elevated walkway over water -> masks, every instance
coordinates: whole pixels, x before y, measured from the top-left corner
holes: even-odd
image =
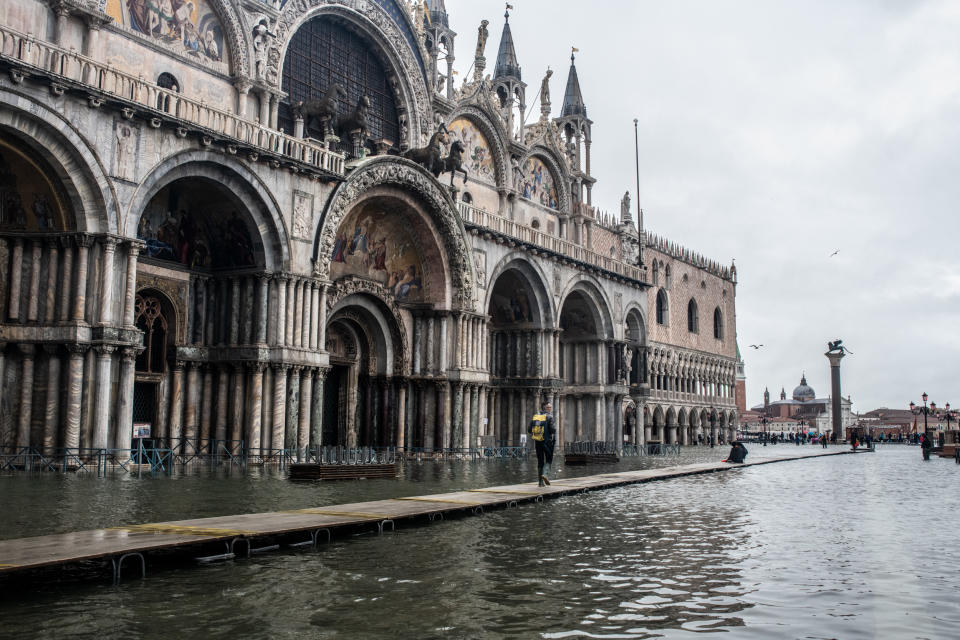
[[[293,547],[314,546],[322,539],[329,540],[333,531],[372,525],[380,532],[387,526],[393,529],[397,521],[425,517],[432,521],[448,513],[461,512],[483,513],[485,509],[517,506],[522,502],[539,502],[546,498],[626,485],[795,460],[852,453],[849,449],[799,450],[795,455],[768,457],[752,454],[744,465],[715,462],[553,479],[551,486],[539,487],[536,482],[464,490],[454,492],[315,507],[284,511],[213,517],[156,523],[134,524],[101,529],[16,539],[0,540],[0,577],[52,567],[64,567],[92,561],[111,561],[114,580],[118,582],[125,561],[135,567],[142,576],[146,573],[146,553],[208,554],[214,547],[223,550],[214,558],[226,559],[259,551],[277,549],[279,541]]]

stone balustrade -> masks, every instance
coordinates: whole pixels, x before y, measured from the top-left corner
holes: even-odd
[[[230,138],[263,154],[280,157],[308,165],[316,169],[340,175],[344,175],[344,156],[327,148],[322,144],[270,129],[260,123],[194,99],[172,90],[163,88],[143,78],[116,69],[71,50],[67,50],[0,24],[0,57],[16,60],[21,66],[36,69],[81,85],[97,93],[91,95],[92,102],[102,95],[138,105],[158,117],[168,116],[215,135]]]
[[[646,269],[601,254],[571,242],[489,212],[480,209],[462,201],[457,203],[459,212],[464,222],[489,229],[493,231],[546,249],[552,252],[580,261],[626,278],[646,283]]]

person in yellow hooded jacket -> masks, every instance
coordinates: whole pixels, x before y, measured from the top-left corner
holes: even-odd
[[[528,431],[534,443],[537,455],[539,486],[550,485],[548,477],[553,458],[556,439],[556,430],[554,418],[552,414],[552,405],[548,402],[542,405],[542,411],[533,416],[528,427]]]

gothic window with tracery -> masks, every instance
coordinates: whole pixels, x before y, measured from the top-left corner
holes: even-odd
[[[135,324],[144,334],[143,351],[138,354],[135,367],[136,371],[147,373],[163,373],[165,366],[165,357],[168,327],[166,318],[163,313],[161,300],[154,296],[137,294],[135,301]]]
[[[328,17],[321,16],[312,19],[301,27],[291,39],[283,65],[282,88],[289,96],[281,103],[279,114],[280,124],[288,133],[294,129],[291,105],[323,98],[334,84],[339,84],[346,92],[346,98],[337,100],[337,114],[342,119],[356,108],[361,97],[365,95],[369,97],[370,105],[367,117],[369,136],[372,140],[386,139],[399,146],[399,121],[388,72],[371,43]],[[315,121],[309,121],[304,123],[308,136],[320,139],[324,136]]]

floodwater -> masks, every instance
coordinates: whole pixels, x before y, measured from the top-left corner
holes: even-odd
[[[0,637],[251,638],[690,638],[722,633],[729,638],[951,638],[960,637],[960,577],[953,551],[960,521],[959,466],[945,458],[922,462],[918,447],[887,445],[876,453],[780,463],[586,493],[483,514],[414,525],[400,521],[394,534],[341,536],[315,550],[279,551],[223,564],[150,569],[146,580],[130,579],[111,587],[108,573],[102,582],[48,584],[32,590],[0,593]],[[191,473],[159,478],[44,476],[0,476],[1,538],[129,523],[314,506],[390,496],[417,495],[531,478],[536,461],[407,464],[401,479],[335,483],[292,483],[276,472]],[[725,449],[691,448],[672,458],[624,459],[618,469],[668,465],[723,458]],[[751,454],[796,454],[794,445],[753,446]],[[560,469],[563,477],[613,470],[606,467]]]

